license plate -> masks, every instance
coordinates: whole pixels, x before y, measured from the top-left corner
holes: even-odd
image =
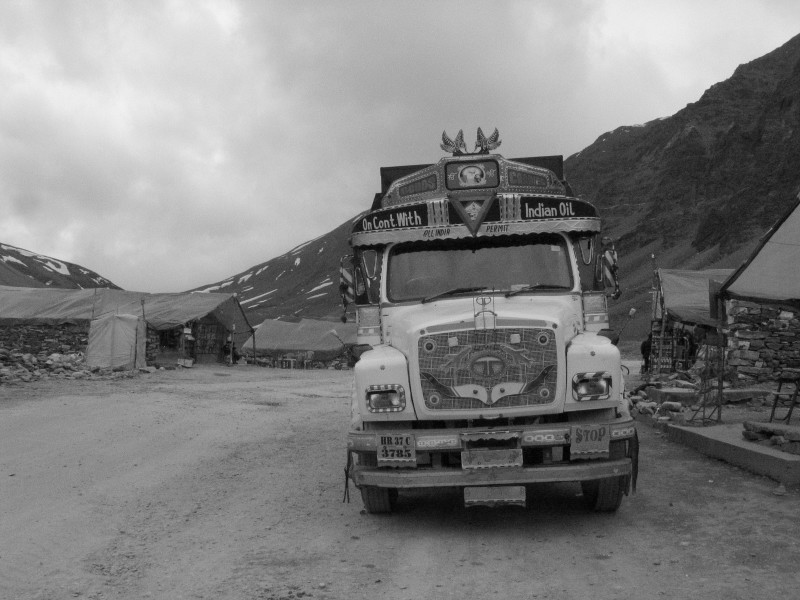
[[[412,464],[416,464],[416,449],[415,436],[408,434],[383,435],[382,434],[377,436],[377,457],[379,466],[396,465],[406,466]]]
[[[493,450],[468,450],[462,452],[462,469],[476,469],[493,468],[516,467],[522,466],[522,449],[495,449]]]
[[[610,425],[588,425],[575,425],[571,427],[570,446],[570,454],[571,458],[609,458],[610,432]]]
[[[524,507],[526,504],[526,490],[524,486],[483,486],[479,487],[464,487],[464,500],[465,506],[489,506],[493,507],[498,506],[515,505]]]

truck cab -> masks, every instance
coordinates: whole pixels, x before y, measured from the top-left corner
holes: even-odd
[[[526,504],[529,483],[567,481],[580,482],[587,505],[599,511],[615,511],[635,482],[638,446],[636,430],[625,399],[620,354],[609,335],[607,298],[618,294],[615,252],[601,237],[601,220],[592,204],[573,196],[563,178],[562,157],[507,159],[498,154],[481,153],[447,156],[435,164],[382,169],[383,188],[370,210],[355,221],[350,241],[354,254],[344,260],[343,297],[355,303],[358,337],[351,430],[348,435],[348,475],[359,489],[368,513],[390,512],[402,489],[455,487],[463,489],[465,505]]]

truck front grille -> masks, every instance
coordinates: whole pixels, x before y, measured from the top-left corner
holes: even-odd
[[[541,328],[533,329],[513,329],[471,330],[420,336],[418,344],[420,379],[426,407],[431,410],[481,410],[549,404],[555,400],[557,376],[557,351],[554,330]]]

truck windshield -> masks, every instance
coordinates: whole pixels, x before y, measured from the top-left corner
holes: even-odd
[[[391,250],[388,266],[388,299],[393,302],[428,298],[455,290],[477,288],[484,288],[500,292],[540,293],[549,290],[567,290],[572,288],[573,281],[566,241],[560,235],[545,234],[520,238],[476,238],[421,244],[401,244]]]

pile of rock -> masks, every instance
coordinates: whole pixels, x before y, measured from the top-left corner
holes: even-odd
[[[79,352],[62,353],[53,353],[47,354],[43,352],[36,354],[18,351],[0,346],[0,383],[24,383],[46,379],[66,379],[70,380],[85,379],[113,379],[133,376],[135,372],[114,371],[103,369],[89,369],[85,362],[83,353]]]
[[[716,379],[704,380],[696,374],[700,371],[692,370],[688,372],[679,372],[660,379],[648,381],[636,388],[630,397],[630,406],[633,413],[652,417],[656,422],[672,422],[676,424],[684,424],[693,418],[704,406],[710,410],[718,401],[719,392]],[[743,388],[734,388],[726,381],[723,382],[722,403],[727,405],[746,403],[748,407],[755,409],[771,402],[775,396],[765,385]]]
[[[693,379],[690,374],[681,372],[672,374],[658,380],[648,381],[636,388],[630,396],[630,406],[633,413],[651,417],[655,422],[672,422],[678,424],[685,424],[690,407],[695,407],[702,401],[701,396],[702,383],[700,379]]]
[[[800,455],[800,427],[794,426],[782,425],[771,423],[745,422],[743,434],[744,438],[762,445],[793,454]]]
[[[84,359],[82,353],[75,353],[65,354],[53,353],[49,355],[42,353],[35,355],[31,353],[24,353],[0,347],[0,381],[5,383],[13,381],[29,382],[47,377],[67,378],[74,379],[90,376],[90,372],[84,368]]]

